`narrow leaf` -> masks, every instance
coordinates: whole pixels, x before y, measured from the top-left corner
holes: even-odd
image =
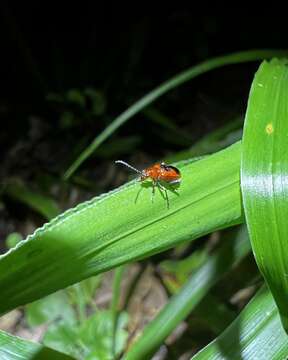
[[[250,94],[244,129],[242,163],[242,190],[246,219],[256,261],[278,305],[284,326],[288,331],[288,310],[287,306],[288,298],[288,249],[287,245],[288,233],[287,221],[288,217],[288,149],[287,145],[288,123],[288,61],[273,60],[269,62],[264,62],[260,67],[253,82]]]
[[[239,359],[244,360],[265,359],[274,360],[287,359],[288,355],[288,338],[282,327],[278,311],[272,296],[267,288],[263,288],[258,293],[244,309],[236,320],[217,338],[190,360],[237,360]]]
[[[59,214],[59,209],[56,203],[50,198],[34,191],[32,191],[23,184],[17,182],[11,182],[4,188],[6,193],[13,198],[23,203],[39,213],[46,219],[51,219]]]

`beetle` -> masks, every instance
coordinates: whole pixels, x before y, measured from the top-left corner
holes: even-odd
[[[169,165],[163,162],[159,163],[155,163],[155,164],[142,170],[137,169],[126,162],[121,160],[114,161],[117,164],[121,164],[129,168],[134,171],[140,175],[139,180],[143,181],[147,179],[152,179],[152,203],[155,195],[155,187],[157,186],[159,189],[164,191],[166,198],[167,204],[168,209],[169,207],[169,201],[168,197],[167,190],[162,184],[175,185],[181,185],[181,173],[179,169],[171,165]]]

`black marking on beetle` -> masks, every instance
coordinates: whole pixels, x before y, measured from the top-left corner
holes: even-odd
[[[160,164],[161,168],[162,168],[166,171],[173,170],[178,174],[180,174],[179,168],[178,170],[176,167],[175,167],[171,165],[167,165],[164,163],[162,163]]]

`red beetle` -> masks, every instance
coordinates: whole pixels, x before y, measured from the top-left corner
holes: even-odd
[[[152,203],[155,193],[155,186],[158,186],[159,189],[164,191],[166,196],[167,205],[169,209],[169,202],[168,198],[167,189],[160,183],[166,183],[172,185],[180,185],[181,181],[181,174],[178,168],[174,167],[175,166],[168,165],[163,162],[161,163],[157,163],[141,171],[135,168],[129,164],[121,160],[114,161],[117,163],[122,164],[136,172],[140,175],[139,181],[143,181],[147,179],[152,179]]]

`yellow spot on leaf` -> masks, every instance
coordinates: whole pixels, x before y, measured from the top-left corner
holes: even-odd
[[[274,129],[272,123],[268,123],[266,126],[266,130],[265,128],[267,134],[270,135],[274,132]]]

